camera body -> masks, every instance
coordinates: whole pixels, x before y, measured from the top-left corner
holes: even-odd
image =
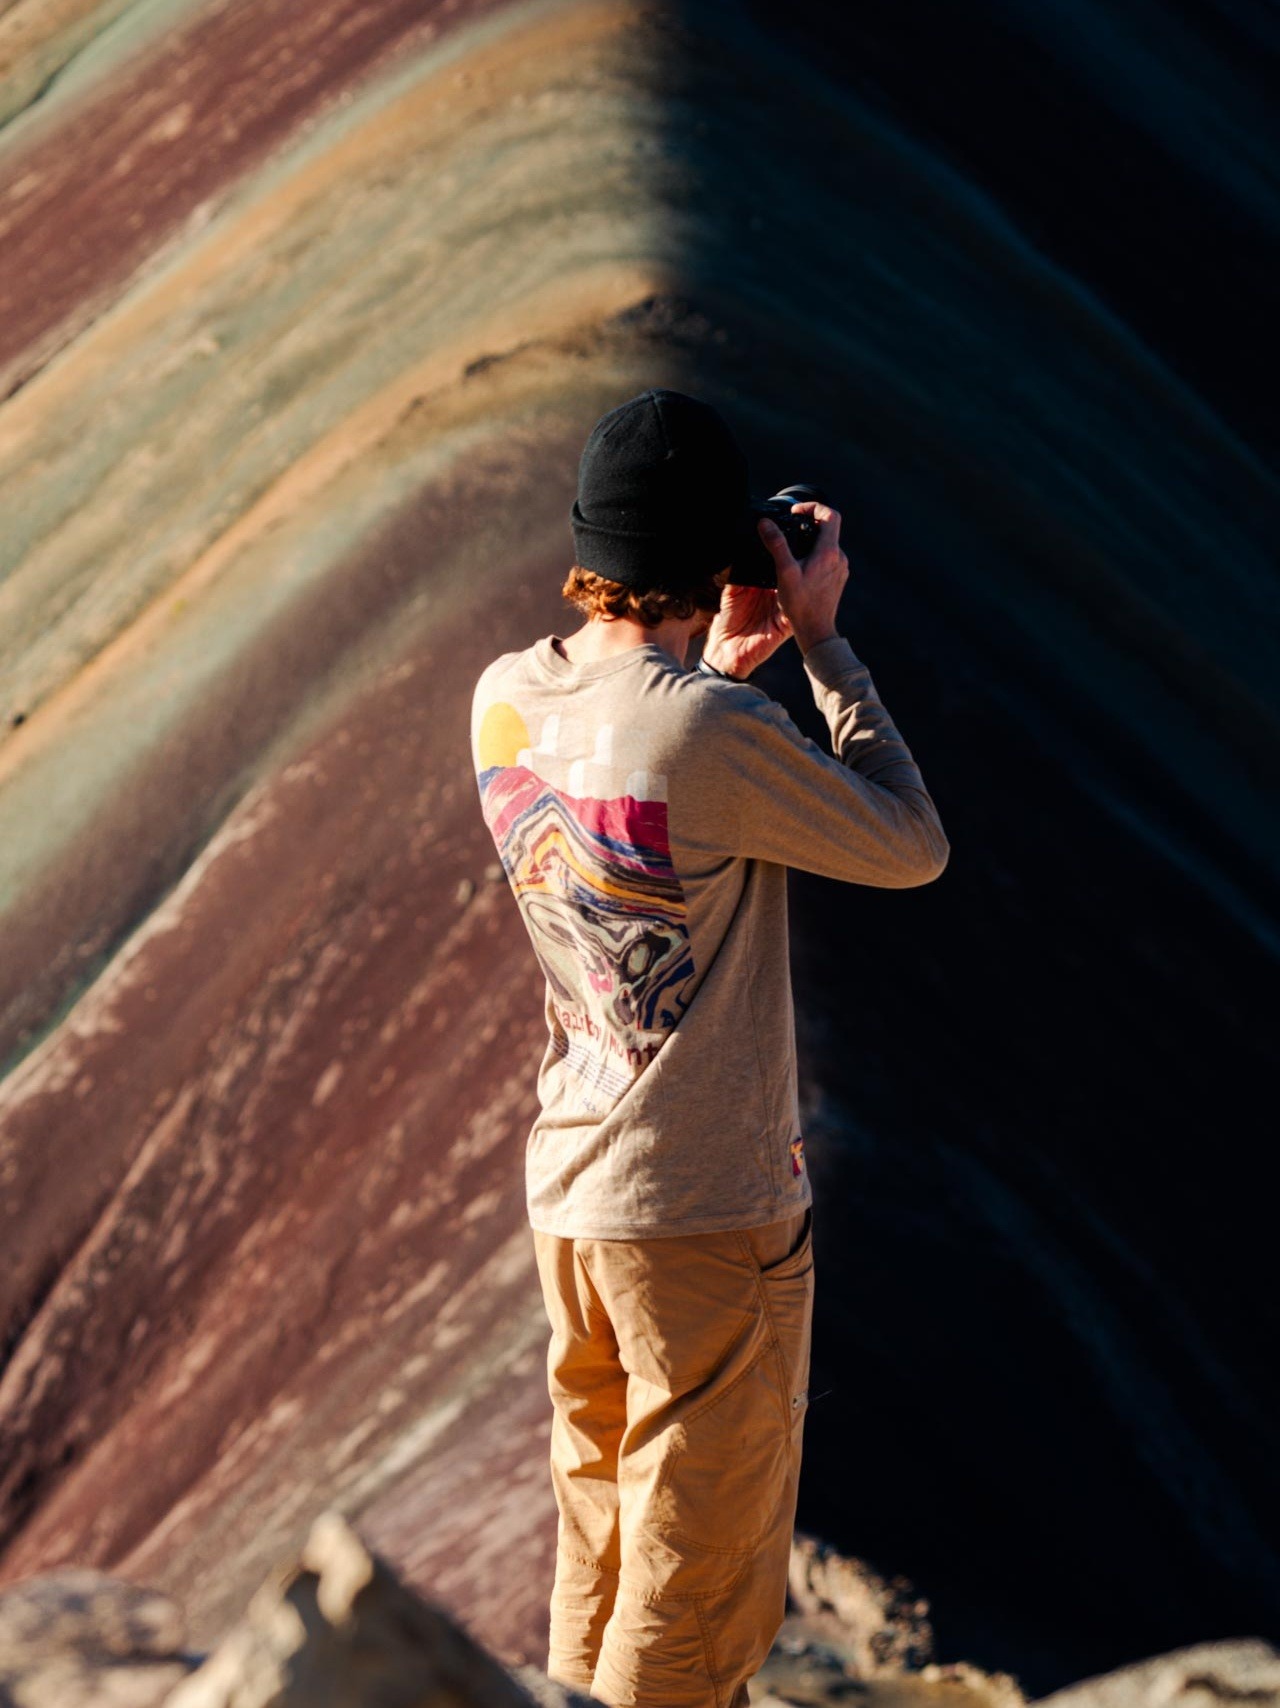
[[[823,491],[811,485],[800,484],[786,487],[770,497],[750,500],[735,544],[728,581],[733,584],[776,588],[776,569],[771,555],[758,533],[757,524],[761,517],[770,517],[784,534],[794,559],[799,561],[809,554],[818,536],[818,526],[809,514],[792,514],[792,503],[810,501],[827,502]]]

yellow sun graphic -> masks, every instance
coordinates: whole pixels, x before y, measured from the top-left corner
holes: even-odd
[[[486,770],[493,766],[506,766],[514,764],[521,749],[531,746],[528,730],[518,711],[509,703],[495,702],[485,711],[478,734],[478,753],[481,770]]]

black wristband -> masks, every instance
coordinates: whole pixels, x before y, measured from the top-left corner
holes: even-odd
[[[706,674],[712,674],[723,679],[738,682],[744,681],[745,679],[732,676],[728,673],[718,669],[707,661],[704,656],[700,656],[696,668]]]

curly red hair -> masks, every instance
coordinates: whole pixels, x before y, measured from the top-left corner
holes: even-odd
[[[719,610],[721,586],[727,571],[723,570],[685,591],[677,593],[656,590],[640,591],[613,581],[575,564],[571,568],[561,590],[564,598],[589,618],[600,617],[605,619],[628,618],[650,629],[668,619],[685,620],[699,610],[713,612]]]

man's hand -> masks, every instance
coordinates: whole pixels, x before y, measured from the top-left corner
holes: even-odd
[[[720,609],[709,626],[702,655],[716,668],[743,680],[793,634],[804,653],[820,641],[836,634],[835,613],[848,573],[848,560],[838,544],[840,514],[817,500],[793,503],[792,513],[810,513],[819,526],[818,540],[802,563],[796,562],[780,529],[765,517],[759,521],[759,534],[776,565],[778,586],[774,589],[728,583],[723,587]]]
[[[839,545],[840,514],[829,506],[816,500],[793,503],[792,513],[809,513],[818,525],[818,537],[806,558],[797,563],[781,530],[765,517],[760,520],[759,532],[776,565],[779,604],[803,653],[837,633],[836,618],[839,600],[848,577],[848,559]]]
[[[789,621],[779,603],[777,592],[770,588],[726,583],[722,589],[720,607],[708,629],[702,652],[708,664],[741,680],[782,645],[792,632]]]

